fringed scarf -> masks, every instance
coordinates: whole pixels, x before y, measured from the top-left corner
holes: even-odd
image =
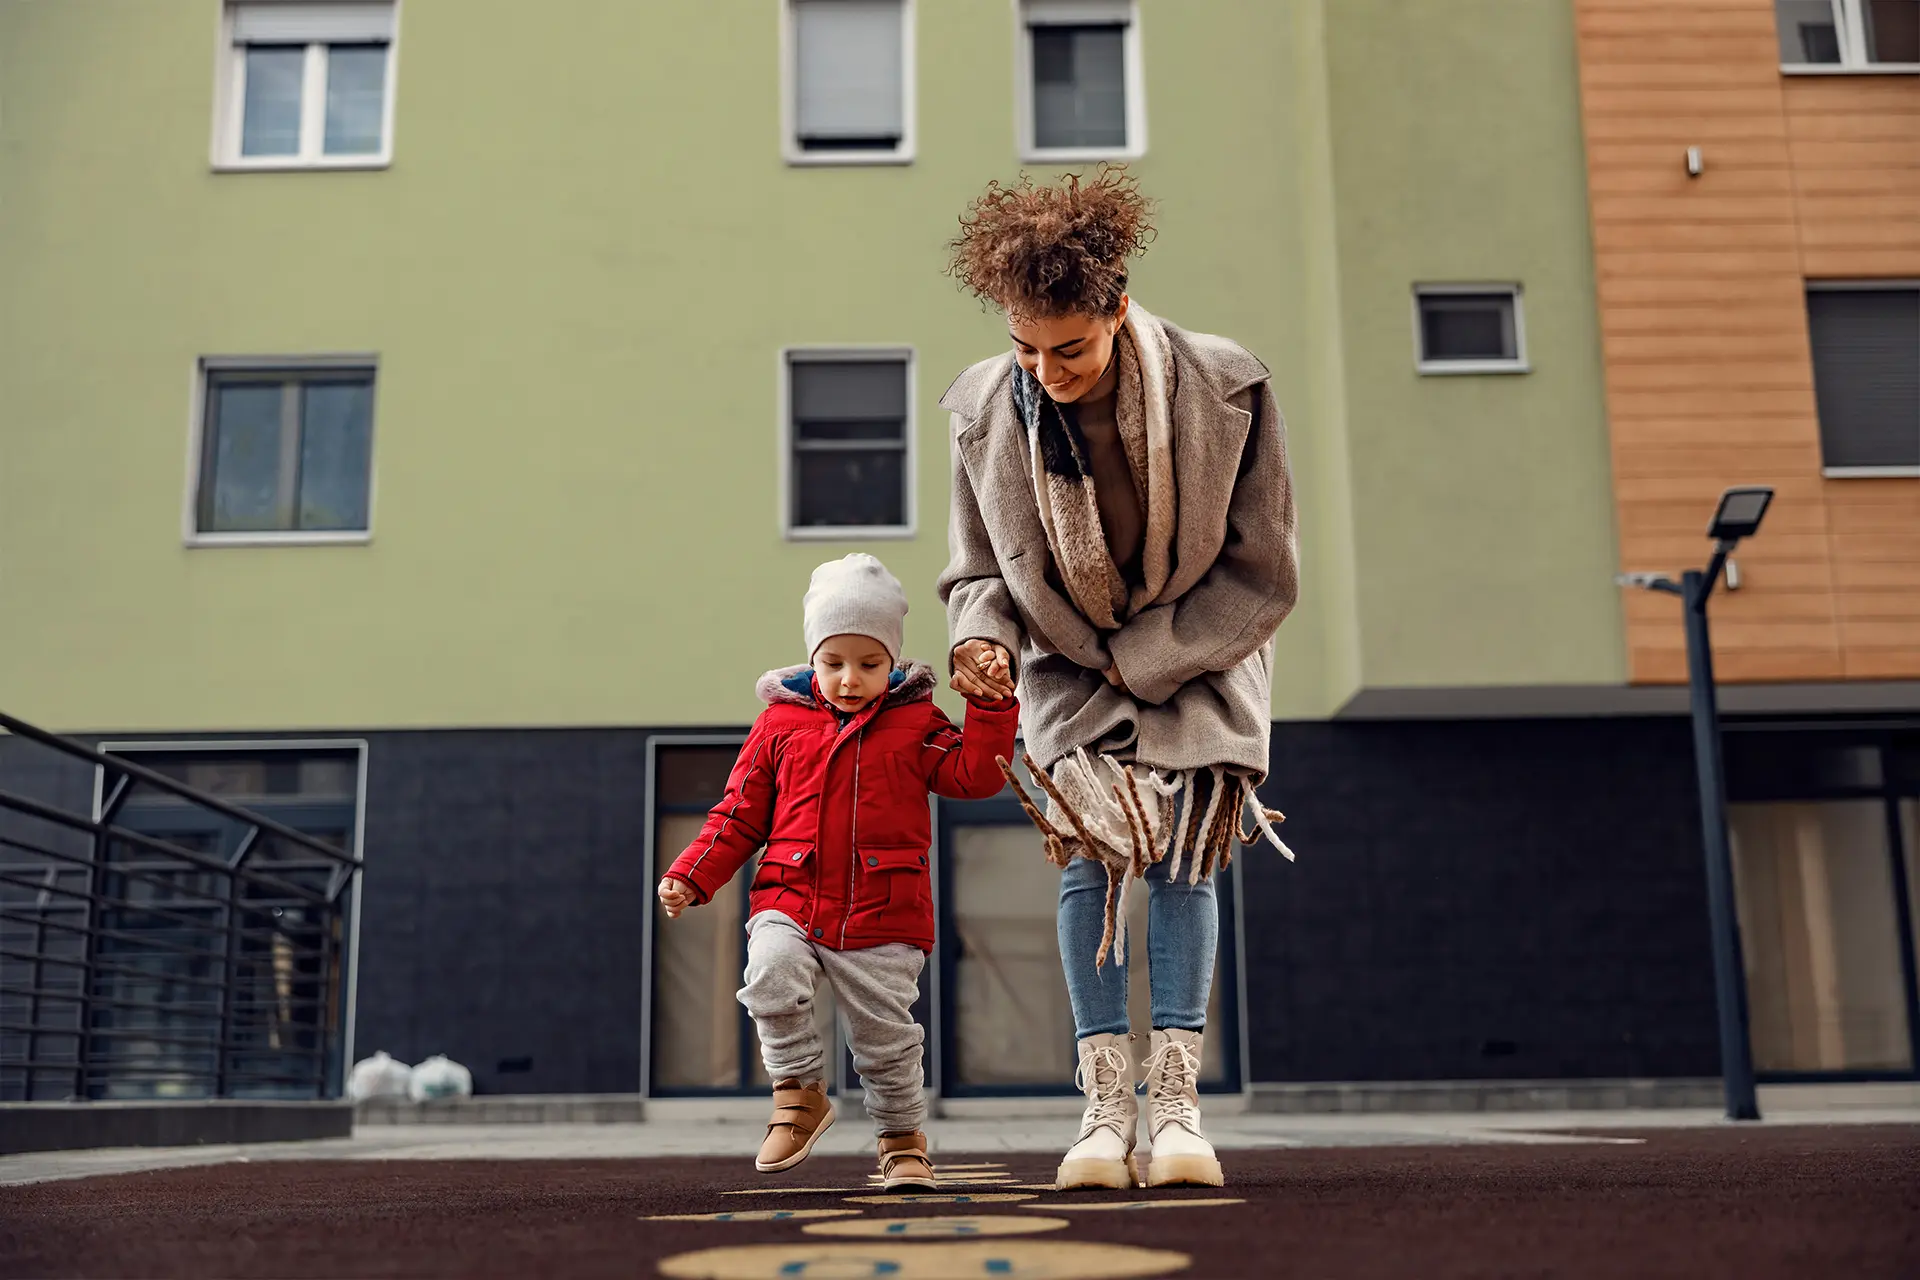
[[[1115,420],[1143,518],[1142,581],[1130,591],[1110,553],[1098,507],[1087,444],[1072,416],[1049,398],[1034,375],[1016,367],[1012,388],[1016,406],[1027,429],[1036,507],[1072,604],[1097,628],[1110,632],[1163,591],[1172,571],[1177,509],[1171,405],[1176,387],[1172,350],[1159,322],[1134,305],[1115,341]]]
[[[1184,865],[1188,884],[1196,884],[1231,864],[1235,842],[1251,846],[1266,838],[1291,862],[1295,856],[1274,829],[1285,815],[1263,806],[1249,775],[1225,765],[1166,773],[1082,749],[1058,762],[1050,776],[1029,755],[1022,758],[1049,801],[1043,813],[1006,760],[998,762],[1026,814],[1043,835],[1048,859],[1064,869],[1075,856],[1100,862],[1107,870],[1106,922],[1095,965],[1102,968],[1110,949],[1117,963],[1125,963],[1125,904],[1129,886],[1171,855],[1168,880],[1179,879]]]
[[[1143,516],[1142,581],[1130,589],[1111,556],[1099,510],[1086,443],[1072,417],[1051,400],[1032,373],[1015,368],[1013,399],[1027,429],[1035,498],[1048,543],[1070,600],[1095,628],[1110,632],[1161,594],[1172,571],[1177,509],[1172,408],[1177,376],[1170,346],[1160,322],[1133,305],[1116,340],[1116,422]],[[1051,776],[1024,757],[1049,802],[1043,813],[1004,759],[1000,764],[1026,812],[1044,836],[1048,858],[1063,869],[1076,856],[1094,859],[1107,869],[1106,929],[1095,962],[1102,967],[1110,949],[1117,963],[1125,960],[1125,901],[1129,885],[1170,855],[1169,879],[1185,870],[1192,885],[1231,863],[1234,840],[1250,845],[1266,837],[1290,860],[1294,857],[1273,828],[1284,816],[1262,807],[1249,775],[1224,766],[1164,773],[1115,757],[1123,743],[1093,756],[1084,748],[1056,763]],[[1252,831],[1242,831],[1242,810],[1252,817]]]

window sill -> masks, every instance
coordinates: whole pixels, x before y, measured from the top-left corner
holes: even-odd
[[[1858,479],[1920,479],[1920,465],[1907,466],[1892,465],[1888,466],[1844,467],[1823,467],[1823,478],[1841,480]]]
[[[1524,361],[1449,361],[1445,362],[1420,362],[1415,366],[1419,376],[1520,375],[1531,373],[1531,365]]]
[[[1105,161],[1124,162],[1137,161],[1145,156],[1145,147],[1123,147],[1113,148],[1045,148],[1027,147],[1022,149],[1020,159],[1022,163],[1070,165]]]
[[[370,171],[391,168],[392,156],[376,156],[331,158],[308,160],[283,157],[255,160],[221,160],[213,162],[212,171],[218,173]]]
[[[1920,64],[1889,63],[1852,66],[1824,64],[1820,65],[1781,65],[1781,72],[1784,76],[1801,77],[1854,76],[1907,76],[1920,75]]]
[[[370,531],[315,532],[295,531],[280,532],[260,531],[240,533],[192,533],[185,538],[184,545],[189,548],[296,546],[349,546],[370,544],[372,537]]]
[[[918,536],[913,526],[810,526],[806,527],[790,527],[783,532],[787,541],[802,542],[856,541],[861,540],[906,540]]]
[[[784,154],[785,162],[793,168],[910,166],[916,158],[911,148],[890,152],[866,151],[807,151],[788,147]]]

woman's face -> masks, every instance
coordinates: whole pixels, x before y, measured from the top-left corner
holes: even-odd
[[[1092,392],[1112,363],[1115,338],[1125,318],[1130,300],[1123,296],[1116,311],[1108,317],[1079,314],[1037,319],[1008,314],[1009,330],[1019,365],[1038,379],[1050,398],[1058,403],[1073,403]]]

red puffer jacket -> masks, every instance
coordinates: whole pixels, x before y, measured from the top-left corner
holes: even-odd
[[[956,799],[989,799],[1004,783],[994,757],[1013,755],[1018,716],[1017,701],[969,705],[964,733],[931,701],[935,672],[923,663],[910,663],[895,675],[890,693],[846,723],[822,701],[808,667],[770,672],[756,690],[769,705],[756,722],[732,771],[724,798],[710,813],[699,836],[665,873],[688,883],[706,903],[764,843],[765,849],[751,886],[750,912],[779,910],[799,923],[818,944],[840,950],[903,942],[931,952],[935,933],[929,858],[931,835],[928,791]]]

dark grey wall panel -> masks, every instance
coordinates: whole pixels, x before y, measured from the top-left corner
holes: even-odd
[[[633,1092],[638,1089],[643,914],[650,906],[643,869],[646,735],[633,730],[378,733],[370,742],[356,1055],[383,1049],[409,1063],[440,1052],[468,1066],[485,1092]]]
[[[1301,857],[1295,865],[1262,848],[1243,852],[1251,1077],[1257,1081],[1715,1075],[1718,1066],[1690,742],[1682,720],[1283,724],[1275,727],[1270,801],[1290,814],[1284,832]],[[442,1052],[468,1065],[485,1093],[631,1092],[638,1086],[643,914],[651,905],[643,869],[646,732],[635,730],[376,732],[371,741],[356,1053],[383,1049],[408,1062]],[[91,778],[23,773],[15,744],[0,741],[0,785],[90,799]]]
[[[1253,1079],[1266,1081],[1593,1077],[1714,1075],[1718,1070],[1710,955],[1690,740],[1684,720],[1282,724],[1275,728],[1269,800],[1290,815],[1283,832],[1300,859],[1293,865],[1260,848],[1243,853]]]

